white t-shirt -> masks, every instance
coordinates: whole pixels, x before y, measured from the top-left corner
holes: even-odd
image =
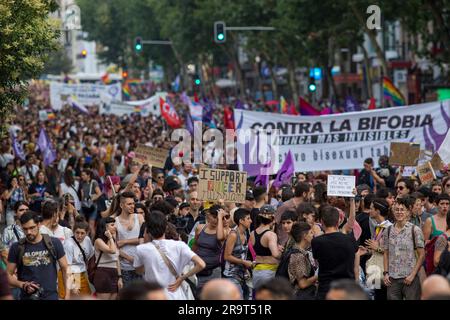
[[[86,266],[83,255],[77,244],[72,237],[66,240],[64,244],[64,249],[66,253],[68,264],[72,273],[81,273],[86,272]],[[94,254],[94,248],[90,239],[87,235],[81,244],[80,244],[84,251],[88,261]]]
[[[4,153],[0,155],[0,166],[1,168],[5,168],[6,167],[8,163],[13,162],[14,158],[15,158],[14,155],[13,155],[9,153]]]
[[[44,225],[41,225],[40,229],[40,233],[43,234],[47,234],[51,236],[59,239],[64,246],[66,240],[72,237],[73,233],[71,229],[58,225],[58,226],[55,231],[50,230],[49,228]]]
[[[76,191],[77,190],[79,189],[79,182],[75,180],[74,185],[73,187],[69,186],[65,183],[61,183],[60,186],[61,190],[63,194],[67,193],[71,194],[74,199],[75,205],[76,210],[79,211],[81,210],[81,203],[79,199],[78,195]]]
[[[170,271],[160,254],[153,244],[149,242],[137,246],[136,251],[136,255],[134,261],[134,268],[144,266],[145,271],[143,280],[157,282],[164,287],[166,295],[169,300],[185,300],[186,298],[185,294],[181,288],[181,286],[174,292],[168,292],[167,287],[175,282],[176,278]],[[168,258],[171,262],[178,274],[182,274],[183,270],[190,262],[196,254],[182,241],[169,240],[163,239],[165,240],[153,240],[153,241]]]

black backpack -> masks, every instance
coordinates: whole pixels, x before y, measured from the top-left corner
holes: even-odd
[[[56,250],[50,237],[48,234],[42,234],[43,239],[45,247],[49,251],[50,255],[50,258],[53,264],[55,265],[57,261],[57,257]],[[18,269],[22,267],[24,253],[25,253],[26,242],[26,238],[22,238],[18,243],[18,262],[17,267]]]
[[[289,280],[289,275],[288,270],[290,258],[292,254],[296,253],[300,253],[300,250],[295,248],[290,248],[289,250],[285,252],[282,256],[275,275],[277,277],[281,277],[285,278]]]

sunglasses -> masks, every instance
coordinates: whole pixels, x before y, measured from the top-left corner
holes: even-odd
[[[222,218],[225,220],[229,219],[231,216],[230,215],[226,215]]]
[[[157,179],[164,179],[164,176],[158,176]]]
[[[397,189],[402,190],[406,187],[400,186],[398,186]]]
[[[448,187],[446,188],[450,187],[450,184],[446,184],[445,187]]]

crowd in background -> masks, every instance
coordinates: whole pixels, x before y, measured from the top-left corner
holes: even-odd
[[[168,149],[175,145],[169,141],[170,130],[160,117],[99,115],[95,108],[89,116],[69,107],[57,112],[55,120],[39,121],[38,110],[50,108],[48,97],[38,85],[32,89],[27,105],[18,107],[17,116],[10,128],[10,137],[1,141],[0,162],[1,269],[9,273],[0,287],[11,287],[4,293],[18,299],[65,299],[95,297],[99,299],[261,299],[294,298],[303,300],[322,299],[367,299],[384,300],[450,297],[450,288],[447,278],[450,267],[449,241],[450,233],[450,179],[448,166],[437,172],[437,178],[431,185],[422,185],[418,176],[403,177],[403,169],[389,166],[387,156],[381,157],[378,164],[366,158],[361,170],[355,171],[357,182],[353,198],[326,196],[327,172],[297,172],[291,182],[280,187],[256,185],[249,179],[244,203],[200,201],[198,193],[198,166],[187,163],[174,163],[169,157],[163,169],[135,163],[133,152],[139,144]],[[37,144],[41,126],[45,129],[56,150],[57,159],[46,167]],[[13,136],[25,152],[23,160],[12,149]],[[222,114],[215,112],[214,118],[217,128],[223,128]]]

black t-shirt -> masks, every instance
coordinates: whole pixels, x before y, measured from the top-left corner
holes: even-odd
[[[361,212],[356,215],[356,220],[360,226],[362,230],[361,236],[360,236],[359,240],[359,244],[363,246],[365,246],[365,241],[372,238],[371,237],[370,224],[369,217],[369,213],[363,212]],[[369,256],[365,255],[361,257],[360,261],[360,265],[365,271],[366,261],[368,260]]]
[[[324,234],[313,239],[311,245],[314,258],[319,262],[319,271],[318,278],[319,282],[318,295],[319,299],[324,299],[327,292],[328,292],[331,281],[342,279],[354,279],[354,265],[355,253],[358,249],[358,245],[353,235],[347,235],[340,232],[336,232],[328,234]]]
[[[39,284],[44,290],[43,299],[57,299],[57,270],[56,266],[57,262],[53,263],[52,262],[51,254],[46,247],[43,239],[40,243],[32,244],[26,242],[21,267],[18,266],[18,280],[23,281],[33,281]],[[11,246],[8,257],[9,262],[18,265],[19,243],[15,242]],[[56,256],[57,260],[65,256],[65,252],[61,242],[58,238],[50,237],[56,252]]]
[[[256,229],[259,225],[257,222],[257,218],[260,212],[260,209],[258,208],[253,208],[250,213],[250,215],[252,222],[250,227],[250,231],[252,231]]]
[[[363,212],[359,212],[356,216],[356,220],[360,226],[362,230],[361,237],[360,235],[359,241],[360,245],[365,245],[365,241],[369,239],[371,239],[371,235],[369,219],[369,213]]]

